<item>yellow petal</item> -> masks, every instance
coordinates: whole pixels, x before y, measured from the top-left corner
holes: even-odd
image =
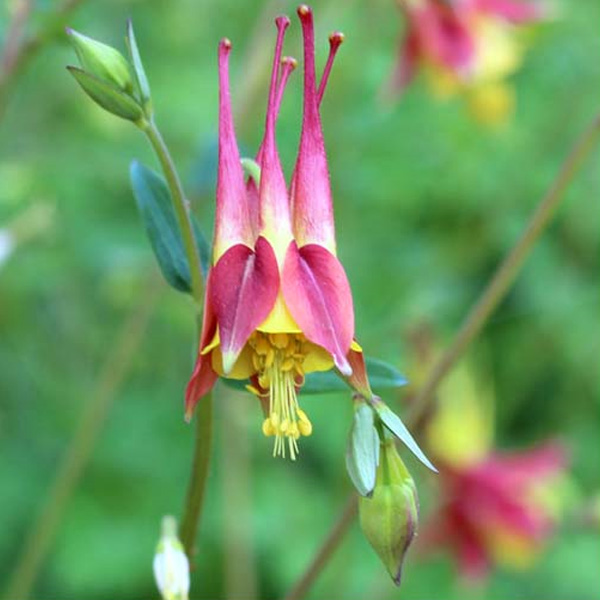
[[[515,72],[523,61],[524,49],[518,38],[515,26],[499,19],[484,18],[476,19],[473,29],[475,33],[475,63],[472,77],[473,81],[484,82],[499,80]]]
[[[468,365],[463,362],[449,377],[440,389],[438,407],[426,433],[431,452],[451,465],[462,467],[475,464],[484,458],[492,445],[493,429],[493,416],[492,412],[493,398],[490,390],[477,381]]]
[[[534,540],[512,531],[501,525],[489,524],[486,528],[485,538],[492,554],[497,562],[503,565],[516,570],[525,570],[532,567],[538,554],[536,545]]]
[[[248,344],[246,344],[240,354],[231,371],[227,376],[227,378],[234,379],[246,379],[256,372],[252,360],[253,351]],[[222,355],[219,347],[212,352],[212,368],[221,376],[224,376],[222,360]]]
[[[294,320],[285,304],[282,293],[280,291],[272,310],[265,320],[257,329],[260,331],[267,333],[301,333],[300,329]]]
[[[481,122],[490,125],[498,125],[504,123],[514,110],[515,100],[514,90],[509,86],[503,83],[498,82],[496,83],[487,83],[483,85],[472,88],[469,92],[467,97],[469,110],[476,119]]]
[[[363,350],[359,343],[355,340],[352,340],[351,346],[350,349],[357,352],[363,352]]]
[[[334,363],[330,354],[322,347],[310,342],[305,342],[303,345],[303,351],[306,355],[302,364],[304,373],[308,373],[318,371],[327,371],[333,368]]]
[[[219,331],[217,326],[217,328],[215,334],[213,338],[210,343],[201,350],[201,355],[205,355],[209,353],[218,346],[219,346],[220,342]]]

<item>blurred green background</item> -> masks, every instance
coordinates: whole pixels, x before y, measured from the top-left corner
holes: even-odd
[[[145,332],[133,352],[93,456],[70,503],[35,585],[35,598],[155,598],[151,566],[161,515],[181,513],[190,465],[192,429],[183,422],[183,390],[192,369],[195,335],[191,302],[162,283],[130,191],[127,168],[133,157],[158,168],[144,138],[129,124],[104,113],[82,94],[63,67],[76,61],[63,35],[39,53],[13,87],[0,126],[0,230],[35,206],[52,213],[51,226],[17,247],[0,267],[0,590],[14,567],[27,532],[44,505],[50,484],[86,405],[98,393],[106,363],[118,355],[123,326],[151,302],[153,307]],[[391,0],[315,1],[319,64],[325,64],[328,32],[340,28],[346,35],[322,109],[336,211],[339,253],[353,287],[358,337],[368,354],[390,361],[409,376],[407,331],[424,321],[446,343],[506,251],[510,248],[576,138],[599,108],[600,4],[594,0],[559,3],[556,19],[537,28],[524,66],[514,78],[519,100],[514,118],[501,129],[489,130],[472,121],[460,101],[437,102],[418,81],[399,103],[382,101],[382,88],[394,65],[402,23]],[[495,388],[498,444],[514,449],[559,436],[571,451],[573,476],[581,503],[600,490],[598,358],[600,347],[600,241],[598,151],[574,183],[550,229],[542,236],[513,289],[470,352],[479,376]],[[260,434],[260,409],[253,398],[221,388],[215,411],[216,438],[191,597],[277,598],[297,579],[339,512],[351,487],[344,468],[344,451],[352,410],[348,396],[309,397],[302,401],[315,427],[296,464],[271,458],[271,443]],[[274,30],[269,21],[283,9],[294,18],[285,52],[301,57],[295,2],[113,0],[83,3],[68,25],[121,48],[126,19],[131,15],[154,95],[158,123],[171,149],[206,234],[212,230],[217,104],[216,47],[221,36],[232,39],[232,91],[238,114],[238,136],[246,154],[253,154],[261,138]],[[584,600],[600,598],[600,540],[597,531],[567,519],[532,570],[520,573],[496,571],[485,584],[465,589],[447,555],[409,556],[402,589],[395,589],[356,525],[311,592],[309,598],[458,598]],[[297,150],[301,104],[301,72],[297,72],[285,96],[278,130],[279,150],[289,176]],[[427,508],[433,487],[420,465],[407,458]],[[2,6],[0,31],[6,31],[8,6]],[[385,399],[402,412],[402,395]]]

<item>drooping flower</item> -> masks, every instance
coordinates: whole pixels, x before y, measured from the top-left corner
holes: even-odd
[[[218,376],[251,380],[249,388],[260,399],[265,415],[262,428],[265,436],[275,436],[274,455],[298,455],[298,437],[311,435],[312,425],[297,401],[306,373],[336,368],[343,376],[350,377],[353,371],[352,363],[364,368],[359,346],[354,341],[354,317],[351,291],[344,269],[337,258],[331,192],[319,108],[336,52],[344,37],[338,33],[331,34],[329,59],[319,85],[315,73],[313,13],[309,7],[302,5],[298,9],[304,39],[304,86],[303,119],[299,151],[289,190],[285,181],[275,141],[276,122],[287,80],[296,64],[294,59],[282,56],[284,36],[290,21],[286,16],[276,18],[277,36],[268,100],[264,138],[256,157],[260,172],[259,182],[252,176],[245,182],[234,128],[229,87],[228,62],[232,44],[226,38],[219,44],[219,156],[217,186],[217,201],[212,263],[207,282],[204,317],[197,362],[186,392],[186,418],[190,418],[196,403],[212,388]]]
[[[419,68],[423,69],[433,92],[442,97],[458,94],[465,94],[470,110],[480,120],[490,122],[502,121],[512,109],[514,101],[514,93],[506,79],[517,70],[523,61],[524,47],[519,35],[523,25],[538,21],[546,15],[538,2],[522,0],[396,0],[406,20],[406,30],[400,48],[400,54],[396,70],[393,77],[393,86],[399,93],[413,80]]]
[[[446,502],[440,511],[437,535],[455,551],[462,572],[467,576],[476,577],[486,574],[491,565],[496,563],[515,568],[526,568],[531,565],[556,526],[555,503],[551,497],[566,462],[564,450],[558,444],[545,444],[526,451],[506,453],[491,452],[480,462],[467,468],[442,471],[441,483]]]
[[[426,549],[441,546],[447,548],[456,558],[460,572],[467,578],[482,578],[496,564],[523,570],[531,565],[555,528],[564,504],[565,472],[567,461],[565,449],[557,442],[547,442],[523,451],[500,452],[494,449],[489,391],[475,381],[469,369],[463,366],[449,380],[440,392],[439,408],[429,424],[427,432],[429,447],[439,469],[438,506],[423,529],[422,541]]]

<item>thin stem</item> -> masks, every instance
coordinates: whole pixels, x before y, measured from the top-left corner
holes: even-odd
[[[203,398],[196,411],[195,423],[194,446],[190,478],[180,528],[180,536],[190,563],[193,564],[195,542],[203,504],[209,466],[212,437],[212,395],[208,394]],[[192,292],[198,311],[200,311],[203,304],[204,289],[199,254],[192,226],[190,207],[169,151],[154,121],[150,120],[141,122],[140,127],[146,134],[160,162],[169,187],[190,270]],[[197,313],[197,325],[201,327],[200,312]]]
[[[75,490],[88,463],[119,389],[126,377],[141,344],[156,303],[157,287],[153,281],[142,306],[137,305],[127,318],[121,329],[113,351],[109,354],[94,391],[81,417],[76,430],[63,459],[57,471],[46,501],[41,513],[29,532],[4,596],[8,600],[18,599],[25,600],[30,593],[40,567],[45,558]]]
[[[189,265],[191,280],[192,295],[198,307],[203,305],[203,284],[200,258],[192,226],[189,201],[187,200],[173,161],[168,149],[154,121],[143,121],[140,126],[147,136],[158,158],[167,181],[170,192]]]
[[[195,552],[195,542],[202,509],[209,467],[210,451],[212,439],[213,403],[212,394],[206,394],[196,408],[194,446],[192,464],[183,515],[180,528],[180,537],[186,553],[192,566]]]
[[[240,393],[221,386],[218,390],[219,396],[218,406],[219,410],[218,422],[220,426],[221,435],[219,468],[221,473],[223,522],[223,597],[230,599],[256,600],[259,596],[256,569],[256,559],[252,539],[253,524],[251,500],[252,464],[248,431],[246,426],[249,416],[249,411],[254,408]]]
[[[14,7],[14,15],[5,37],[5,42],[2,55],[0,62],[0,72],[3,78],[4,74],[11,72],[15,63],[18,58],[20,49],[22,47],[21,40],[29,17],[33,8],[33,4],[32,0],[19,0]]]
[[[480,331],[491,314],[505,296],[533,246],[546,227],[563,197],[566,190],[595,146],[600,136],[600,113],[583,132],[564,161],[555,180],[538,205],[523,233],[494,274],[488,285],[470,311],[451,344],[433,368],[415,401],[407,419],[408,427],[414,431],[420,429],[433,401],[435,392],[438,386]],[[336,551],[350,527],[356,512],[357,499],[353,492],[341,518],[336,523],[311,563],[284,600],[300,600],[308,590]]]
[[[357,514],[358,508],[357,496],[353,493],[348,499],[344,510],[329,533],[308,567],[304,573],[291,590],[285,597],[285,600],[300,600],[304,596],[320,573],[329,561],[332,556],[341,543],[353,522]]]
[[[474,339],[480,332],[492,313],[506,295],[534,245],[547,226],[561,201],[567,188],[595,146],[600,134],[600,113],[584,131],[563,163],[555,180],[536,208],[521,236],[507,255],[478,299],[469,312],[450,345],[435,364],[415,399],[408,419],[414,427],[419,428],[428,411],[436,390],[441,382]]]

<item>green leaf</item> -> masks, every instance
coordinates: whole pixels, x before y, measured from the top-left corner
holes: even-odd
[[[395,414],[384,402],[377,398],[372,401],[372,406],[387,429],[396,437],[405,444],[420,461],[432,471],[437,472],[437,470],[429,460],[419,446],[411,434],[398,415]]]
[[[136,161],[133,161],[130,168],[130,178],[135,198],[154,252],[161,270],[167,282],[180,292],[191,293],[190,272],[170,194],[166,183],[160,175]],[[210,251],[206,239],[193,221],[193,227],[202,262],[203,272],[207,270]]]
[[[382,390],[395,389],[406,384],[406,380],[402,374],[393,366],[383,361],[374,358],[366,357],[365,362],[371,385],[376,390]],[[343,392],[348,391],[349,387],[345,380],[334,370],[331,371],[310,373],[306,378],[305,384],[302,390],[302,394],[316,394],[334,392]]]
[[[131,63],[140,97],[146,110],[147,116],[150,116],[152,112],[151,95],[149,84],[141,59],[135,37],[131,18],[127,22],[126,42]]]
[[[301,395],[313,395],[331,393],[347,392],[352,389],[340,375],[333,369],[326,372],[315,372],[307,374],[305,378],[305,382],[301,389]],[[378,390],[384,390],[395,389],[406,384],[406,380],[400,372],[391,365],[381,360],[366,357],[365,362],[373,387]],[[225,383],[236,389],[244,390],[248,382],[245,380],[242,381],[225,379]]]
[[[374,424],[374,418],[373,409],[362,401],[355,410],[346,452],[346,465],[347,471],[356,489],[361,496],[370,496],[375,488],[377,467],[379,463],[379,455],[380,443],[378,434]]]
[[[407,384],[407,380],[395,367],[384,361],[377,359],[367,357],[365,360],[370,384],[374,390],[383,390],[399,388]]]
[[[84,91],[91,98],[100,106],[109,112],[122,118],[133,121],[138,121],[143,115],[142,108],[138,105],[136,101],[111,84],[101,80],[81,69],[71,66],[66,67]]]

